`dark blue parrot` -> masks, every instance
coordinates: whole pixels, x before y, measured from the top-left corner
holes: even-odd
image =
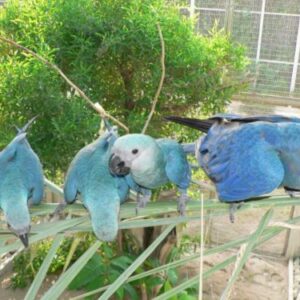
[[[18,129],[18,134],[0,153],[0,205],[9,228],[15,235],[19,237],[26,248],[28,245],[28,236],[30,229],[30,218],[28,206],[29,203],[35,204],[39,204],[43,198],[44,188],[44,184],[42,167],[39,159],[30,146],[26,137],[26,131],[29,126],[36,118],[32,118],[22,129]]]
[[[151,190],[159,187],[169,182],[173,183],[178,187],[180,195],[178,202],[178,210],[182,216],[185,211],[185,205],[188,199],[187,191],[190,181],[190,168],[186,156],[180,144],[173,140],[167,139],[155,139],[147,135],[141,134],[128,134],[117,139],[112,148],[109,166],[112,173],[118,176],[123,176],[127,175],[126,179],[132,189],[138,192],[138,201],[137,208],[144,207],[151,197]]]
[[[237,203],[267,194],[282,186],[293,197],[300,189],[300,118],[273,115],[241,116],[229,114],[221,114],[205,120],[192,119],[172,116],[165,119],[205,132],[205,136],[201,137],[196,148],[196,156],[200,165],[215,184],[220,201],[231,203]],[[231,205],[231,218],[233,221],[233,212],[236,205]]]
[[[125,178],[113,176],[110,172],[108,166],[108,162],[110,154],[110,150],[116,138],[115,133],[109,130],[94,142],[88,145],[79,151],[71,163],[65,180],[64,189],[65,202],[71,204],[76,200],[77,194],[80,194],[84,205],[90,214],[92,226],[94,232],[98,239],[105,241],[110,241],[114,240],[118,232],[118,228],[120,204],[127,199],[129,188]]]

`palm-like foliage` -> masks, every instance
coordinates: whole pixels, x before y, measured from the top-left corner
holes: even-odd
[[[176,201],[169,201],[151,202],[142,212],[142,216],[137,218],[134,211],[135,203],[128,202],[121,207],[121,214],[120,229],[128,229],[155,226],[165,226],[165,228],[153,243],[113,282],[109,285],[84,294],[74,299],[82,299],[90,295],[101,295],[99,299],[109,299],[123,284],[144,278],[148,276],[183,266],[188,262],[199,258],[199,254],[192,255],[138,274],[134,274],[137,269],[149,256],[176,225],[183,223],[201,219],[200,213],[201,201],[190,201],[187,208],[187,217],[176,217]],[[219,270],[231,264],[236,263],[234,270],[226,288],[224,286],[223,300],[227,298],[234,283],[252,251],[261,244],[266,242],[286,229],[284,223],[268,225],[274,209],[298,204],[300,200],[284,196],[278,196],[258,201],[246,202],[240,210],[248,210],[252,208],[270,208],[262,218],[255,232],[215,247],[206,249],[203,253],[204,257],[231,249],[236,249],[237,253],[212,267],[203,273],[203,279],[207,278]],[[49,237],[54,237],[54,241],[27,294],[25,299],[34,299],[46,275],[51,262],[55,256],[60,243],[66,234],[91,231],[90,222],[85,210],[79,203],[67,207],[69,217],[64,220],[51,221],[47,218],[43,218],[48,221],[33,226],[29,244],[37,242]],[[70,283],[96,252],[102,242],[97,241],[72,265],[64,272],[60,276],[56,282],[44,295],[42,299],[57,299],[67,288]],[[212,200],[206,200],[204,204],[204,211],[210,214],[204,213],[204,217],[223,215],[228,213],[228,205]],[[168,299],[180,292],[190,287],[197,286],[199,281],[198,275],[183,282],[174,288],[156,297],[157,300]],[[11,244],[6,245],[6,241],[12,237],[7,230],[1,229],[0,242],[3,245],[0,250],[0,254],[19,249],[23,245],[17,240]],[[52,212],[57,204],[45,204],[32,208],[32,215],[37,216],[47,216]],[[46,181],[47,186],[59,193],[63,192],[51,182]],[[294,224],[300,221],[300,217],[286,220],[285,224]],[[166,213],[174,214],[170,217],[165,217]]]

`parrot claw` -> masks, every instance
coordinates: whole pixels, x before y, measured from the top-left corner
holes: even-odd
[[[231,223],[234,223],[235,221],[235,212],[242,206],[243,202],[236,202],[234,203],[230,203],[229,210],[229,218]]]
[[[142,195],[142,197],[139,193],[137,197],[136,216],[137,215],[138,215],[140,208],[145,208],[151,197],[151,194],[147,195]]]
[[[295,198],[300,197],[300,191],[296,190],[291,190],[285,189],[286,193],[292,198]]]
[[[50,214],[51,219],[57,217],[57,216],[61,216],[64,210],[67,205],[67,203],[60,203],[60,205],[59,203],[52,214]]]
[[[185,216],[186,206],[186,204],[190,199],[186,193],[186,190],[185,192],[181,192],[179,198],[178,197],[177,211],[179,212],[180,216]]]

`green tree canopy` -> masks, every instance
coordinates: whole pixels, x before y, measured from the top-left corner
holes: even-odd
[[[161,129],[161,116],[176,112],[184,113],[198,107],[202,112],[210,113],[222,110],[234,92],[240,88],[240,84],[229,84],[233,77],[236,78],[244,69],[247,63],[244,53],[244,48],[232,42],[226,35],[219,31],[213,31],[210,36],[195,35],[193,22],[180,14],[178,8],[170,3],[162,0],[138,0],[134,1],[110,0],[28,0],[24,1],[10,0],[0,11],[0,33],[35,51],[48,60],[58,65],[68,77],[72,80],[94,101],[98,101],[113,115],[128,125],[131,131],[136,132],[141,130],[151,107],[151,103],[158,85],[161,73],[160,59],[161,49],[157,23],[161,26],[166,48],[166,76],[154,120],[148,132],[156,136],[168,133],[170,129]],[[7,127],[14,124],[21,125],[34,115],[39,115],[38,120],[31,130],[30,142],[40,156],[45,168],[52,172],[65,169],[76,152],[85,144],[92,140],[99,127],[99,118],[54,71],[34,58],[2,43],[0,48],[0,144],[5,145],[15,132]]]

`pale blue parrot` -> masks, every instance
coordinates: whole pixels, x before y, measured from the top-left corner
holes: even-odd
[[[44,184],[42,167],[39,159],[30,146],[26,137],[26,130],[35,118],[32,118],[22,129],[18,129],[18,134],[0,153],[0,206],[3,211],[5,218],[9,228],[15,235],[19,237],[25,247],[28,247],[28,236],[30,229],[30,218],[28,206],[29,202],[35,204],[39,204],[43,198],[44,188]]]
[[[131,175],[126,179],[132,189],[138,192],[138,199],[137,208],[144,207],[151,197],[151,190],[159,187],[169,182],[173,183],[179,188],[180,196],[178,200],[178,210],[181,215],[184,214],[186,201],[188,200],[187,191],[190,182],[191,172],[186,156],[180,144],[173,140],[167,139],[155,139],[147,135],[141,134],[129,134],[121,137],[116,140],[112,148],[109,166],[112,173],[118,176]],[[141,193],[143,197],[139,196]]]
[[[172,116],[165,119],[197,129],[207,134],[199,140],[196,153],[199,163],[209,177],[215,184],[220,201],[231,203],[236,203],[264,195],[271,192],[276,188],[283,187],[291,196],[300,191],[300,119],[295,117],[288,117],[276,115],[263,115],[243,117],[237,115],[221,114],[205,120],[199,120]],[[235,206],[231,204],[231,220],[233,220],[233,211]]]
[[[90,214],[92,226],[94,232],[98,239],[105,241],[110,241],[114,240],[118,232],[118,228],[120,204],[127,199],[129,188],[125,178],[120,178],[112,175],[109,170],[108,166],[108,162],[110,154],[110,149],[116,138],[113,132],[108,131],[97,139],[96,141],[88,145],[79,151],[73,160],[69,168],[66,178],[64,188],[65,203],[72,204],[76,199],[77,194],[80,194],[84,205]]]

